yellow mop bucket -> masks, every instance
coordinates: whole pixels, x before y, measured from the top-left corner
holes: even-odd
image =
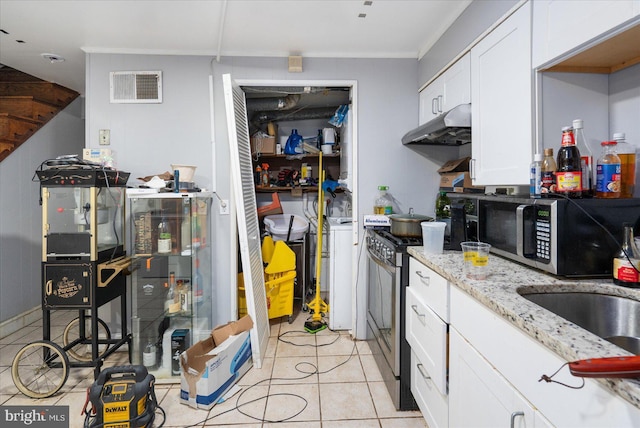
[[[268,312],[268,318],[271,319],[285,316],[289,317],[288,322],[292,323],[293,306],[296,271],[296,266],[295,253],[288,247],[284,241],[276,241],[271,254],[270,247],[266,252],[271,255],[268,265],[265,269],[265,282]],[[270,246],[269,241],[266,246]]]

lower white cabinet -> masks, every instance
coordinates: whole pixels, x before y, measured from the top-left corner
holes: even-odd
[[[411,390],[415,400],[425,419],[429,428],[445,428],[449,426],[449,417],[448,396],[440,392],[434,383],[425,366],[419,357],[412,350],[411,355]]]
[[[452,328],[450,332],[450,359],[449,422],[451,427],[472,427],[476,428],[513,427],[521,428],[528,427],[534,427],[534,415],[535,411],[532,405],[497,371],[456,331]]]
[[[640,427],[640,410],[622,398],[610,392],[594,379],[586,379],[582,389],[571,389],[555,383],[538,382],[542,374],[550,375],[562,366],[566,361],[493,311],[455,286],[451,286],[450,297],[451,303],[449,402],[451,427],[508,426],[512,411],[523,411],[526,417],[513,419],[517,424],[524,420],[527,427],[553,426],[562,427]],[[581,384],[580,379],[573,377],[565,366],[553,379],[571,385]],[[496,423],[488,416],[501,415]]]

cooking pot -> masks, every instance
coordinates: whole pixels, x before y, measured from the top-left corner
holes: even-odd
[[[411,207],[408,214],[393,214],[389,215],[391,226],[391,233],[396,236],[407,237],[422,237],[422,232],[421,223],[427,221],[433,221],[435,220],[431,217],[414,213]]]

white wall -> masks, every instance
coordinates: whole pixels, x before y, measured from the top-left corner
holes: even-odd
[[[43,161],[65,154],[81,154],[84,146],[84,121],[82,115],[83,100],[78,98],[50,121],[8,157],[0,163],[0,239],[0,323],[33,309],[41,307],[42,218],[41,208],[39,204],[40,192],[39,182],[32,180],[34,173]],[[6,325],[8,329],[19,327],[20,320],[12,326]],[[0,329],[0,337],[5,333],[4,329]]]
[[[112,149],[116,150],[118,166],[136,177],[166,170],[172,161],[197,164],[196,182],[209,187],[215,178],[219,197],[230,200],[229,154],[221,74],[230,73],[234,79],[266,81],[299,80],[356,80],[358,85],[358,103],[359,187],[355,191],[362,214],[370,213],[378,184],[386,184],[405,212],[412,206],[419,214],[432,212],[438,185],[436,169],[440,166],[403,146],[400,141],[403,134],[417,124],[418,111],[417,78],[417,61],[404,59],[377,60],[373,59],[304,59],[304,73],[287,73],[287,58],[255,58],[237,57],[223,58],[219,64],[207,57],[188,57],[92,54],[87,57],[87,141],[97,142],[98,129],[111,128]],[[115,105],[108,102],[108,72],[118,70],[163,70],[165,101],[160,105]],[[214,208],[213,229],[216,235],[214,262],[217,305],[216,323],[230,320],[231,287],[236,274],[229,268],[236,255],[229,252],[237,238],[230,233],[230,216],[219,216]],[[214,149],[210,141],[208,75],[213,72],[215,124]],[[364,270],[361,266],[361,274],[358,282],[360,319],[363,320],[366,301]],[[358,322],[359,336],[364,336],[364,322]],[[365,258],[363,254],[360,263],[364,267]]]

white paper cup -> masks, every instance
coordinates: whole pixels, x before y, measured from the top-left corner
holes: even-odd
[[[322,144],[321,147],[322,153],[325,154],[332,154],[333,152],[333,144]]]
[[[487,279],[489,267],[489,254],[491,245],[487,243],[477,242],[462,242],[461,244],[463,255],[463,269],[466,277],[470,279],[482,280]]]
[[[421,222],[423,238],[423,250],[425,254],[440,254],[443,252],[444,238],[446,223],[444,222]]]

